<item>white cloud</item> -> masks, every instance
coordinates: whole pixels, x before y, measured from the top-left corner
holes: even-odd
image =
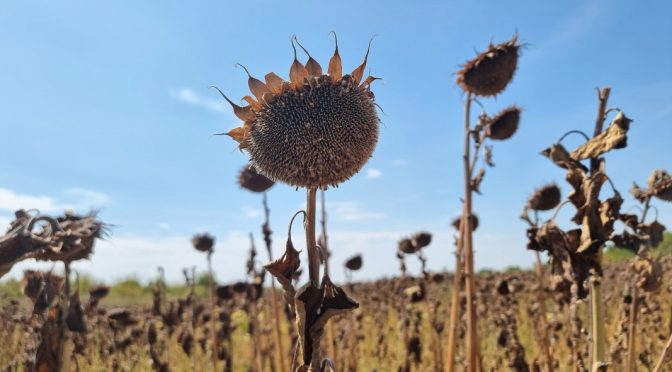
[[[48,212],[68,209],[68,206],[62,205],[56,202],[52,197],[46,196],[36,196],[21,194],[19,194],[12,190],[3,188],[0,188],[0,210],[4,210],[13,212],[20,209],[37,209],[43,212]]]
[[[375,179],[381,177],[383,173],[382,172],[381,170],[374,168],[368,168],[366,171],[365,179]]]
[[[226,105],[224,101],[204,97],[200,95],[191,89],[187,88],[180,89],[174,89],[170,90],[170,96],[175,99],[188,104],[201,107],[220,112],[231,112],[231,109]]]
[[[263,214],[263,210],[257,208],[253,208],[245,206],[241,208],[246,217],[251,218],[257,218],[262,216]]]
[[[348,221],[352,221],[375,220],[387,218],[386,213],[362,210],[358,202],[350,201],[345,202],[327,202],[327,212],[332,215],[337,219]]]
[[[85,206],[92,207],[99,207],[104,205],[108,203],[110,199],[109,195],[102,192],[100,192],[76,187],[66,190],[65,194],[69,196],[75,197],[81,200],[78,204]]]
[[[36,209],[43,213],[62,212],[68,209],[78,210],[104,206],[110,199],[108,195],[104,193],[80,188],[70,188],[63,193],[70,201],[66,203],[50,196],[20,194],[10,189],[0,188],[0,210],[13,212],[20,209]]]

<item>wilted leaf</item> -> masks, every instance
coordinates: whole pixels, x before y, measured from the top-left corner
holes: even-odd
[[[662,273],[663,275],[662,267],[658,260],[643,256],[637,256],[637,259],[630,265],[637,274],[637,285],[647,292],[656,292],[662,287]]]
[[[484,178],[485,174],[485,169],[481,168],[477,174],[472,180],[471,183],[471,187],[473,191],[479,194],[480,194],[480,185]]]
[[[564,147],[560,143],[556,143],[541,152],[541,154],[549,158],[554,163],[558,166],[562,168],[570,170],[575,169],[581,169],[584,173],[589,170],[582,164],[578,161],[572,158]]]
[[[570,155],[573,159],[580,160],[592,158],[596,158],[612,149],[620,149],[626,147],[627,143],[627,133],[631,120],[626,117],[621,111],[615,117],[607,130],[592,138],[572,152]]]
[[[286,250],[280,258],[264,266],[267,271],[276,278],[283,288],[285,298],[291,306],[294,302],[295,289],[292,283],[293,278],[300,266],[299,252],[294,247],[290,236],[287,241],[286,246]]]

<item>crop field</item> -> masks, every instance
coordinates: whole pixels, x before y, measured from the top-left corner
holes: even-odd
[[[31,45],[16,43],[4,70],[18,92],[0,100],[0,120],[6,122],[8,167],[0,175],[0,371],[270,371],[274,372],[387,371],[407,372],[566,371],[672,371],[672,235],[667,231],[672,201],[670,106],[670,49],[660,48],[662,57],[647,58],[653,36],[641,30],[672,29],[638,18],[636,36],[622,35],[623,43],[640,48],[614,57],[596,57],[613,38],[594,26],[607,11],[630,16],[626,8],[588,4],[573,16],[556,15],[567,21],[554,28],[521,14],[493,19],[499,12],[476,5],[495,35],[488,40],[480,26],[454,19],[480,40],[473,53],[462,43],[451,48],[461,56],[437,52],[450,23],[426,11],[403,27],[392,27],[383,14],[371,17],[393,37],[365,34],[357,27],[306,36],[298,32],[275,44],[287,25],[263,13],[253,20],[253,34],[238,31],[215,49],[199,41],[207,25],[228,29],[252,18],[254,4],[231,5],[238,12],[179,12],[165,4],[177,22],[133,23],[130,37],[117,24],[94,37],[112,37],[111,51],[132,46],[124,58],[107,61],[108,50],[85,29],[104,30],[99,16],[82,30],[46,12],[37,16],[38,33],[19,31],[17,18],[6,19]],[[90,90],[100,74],[91,65],[108,67],[112,76],[100,94],[124,99],[138,93],[123,106],[86,93],[46,111],[49,118],[63,117],[61,124],[25,131],[23,118],[41,114],[32,107],[15,112],[12,102],[37,101],[25,89],[23,64],[39,59],[33,48],[58,55],[67,49],[65,75]],[[204,88],[214,99],[188,88],[169,88],[165,103],[152,86],[216,80],[221,67],[206,68],[206,59],[239,58],[247,63],[228,66],[244,77]],[[275,9],[284,21],[306,21],[299,30],[367,22],[347,12],[319,26],[313,17],[290,17],[275,4],[255,10]],[[114,118],[120,124],[69,128],[70,110],[81,120]],[[206,121],[217,118],[217,133],[174,123]],[[429,41],[402,34],[422,27]],[[80,186],[103,184],[115,197]],[[178,102],[219,116],[183,111]],[[283,47],[284,65],[270,57]],[[406,8],[415,15],[426,4]],[[429,7],[451,14],[442,4]],[[670,12],[647,12],[653,18]]]

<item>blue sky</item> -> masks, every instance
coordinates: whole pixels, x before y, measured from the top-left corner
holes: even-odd
[[[451,219],[460,211],[463,94],[454,82],[456,69],[490,41],[501,42],[518,32],[525,46],[513,83],[503,95],[482,102],[491,114],[514,102],[525,108],[520,128],[514,139],[494,144],[495,169],[489,169],[474,208],[482,223],[475,236],[477,267],[529,266],[534,256],[525,249],[525,224],[517,218],[530,191],[548,181],[562,181],[565,174],[537,153],[571,128],[591,132],[596,112],[595,86],[612,86],[610,104],[634,119],[627,148],[608,154],[608,172],[624,194],[633,181],[643,184],[653,168],[672,168],[669,146],[672,135],[672,25],[668,20],[672,7],[668,2],[584,1],[550,2],[345,1],[329,3],[302,1],[179,2],[175,1],[33,3],[25,1],[0,4],[0,123],[3,158],[0,162],[0,223],[6,227],[17,207],[34,207],[53,215],[69,207],[81,212],[101,208],[100,217],[115,226],[109,239],[98,246],[91,262],[77,263],[76,268],[108,281],[134,275],[144,280],[155,275],[157,265],[163,265],[170,280],[181,280],[181,267],[205,268],[205,258],[193,251],[188,240],[195,232],[208,231],[217,236],[215,264],[220,281],[242,279],[249,244],[247,234],[253,232],[260,248],[261,198],[239,189],[234,178],[247,159],[229,138],[212,136],[240,123],[210,85],[216,85],[233,98],[247,94],[246,74],[234,64],[242,63],[258,78],[271,70],[286,78],[293,56],[289,38],[294,34],[325,67],[333,50],[332,30],[337,32],[345,70],[359,66],[370,37],[376,34],[369,60],[371,73],[384,79],[373,84],[377,101],[383,109],[380,141],[372,159],[356,177],[326,194],[334,267],[356,252],[364,254],[364,269],[353,277],[363,279],[394,275],[398,266],[394,255],[397,239],[422,228],[436,235],[427,252],[431,269],[453,268]],[[289,217],[304,204],[305,192],[277,184],[269,193],[275,252],[280,254]],[[658,203],[660,221],[672,225],[672,207]],[[38,266],[32,261],[16,266],[9,275],[19,277],[24,268]],[[569,138],[568,147],[578,145],[579,138]],[[333,269],[337,280],[344,278],[341,269]]]

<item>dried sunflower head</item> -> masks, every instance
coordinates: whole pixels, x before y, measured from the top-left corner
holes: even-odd
[[[255,168],[251,164],[247,164],[240,172],[238,178],[238,182],[241,187],[246,189],[251,192],[260,193],[264,192],[274,185],[274,182],[263,175],[257,172]]]
[[[496,140],[505,140],[510,138],[517,130],[520,119],[521,109],[515,105],[507,108],[498,113],[495,117],[488,121],[486,128],[486,133],[487,137]]]
[[[648,185],[650,190],[652,190],[653,195],[660,199],[668,202],[672,201],[672,177],[667,171],[663,169],[659,169],[654,171],[648,180]]]
[[[497,45],[490,44],[487,50],[481,53],[473,59],[465,63],[462,68],[458,73],[457,83],[461,86],[464,91],[480,96],[494,96],[502,92],[513,78],[517,65],[520,46],[517,34],[511,40]]]
[[[363,262],[361,254],[358,254],[348,259],[345,263],[345,265],[348,270],[355,271],[361,269]]]
[[[561,193],[559,188],[555,183],[551,183],[540,188],[535,191],[529,199],[527,203],[527,207],[532,210],[539,211],[545,211],[550,210],[556,207],[560,203],[561,199]]]
[[[192,243],[195,249],[199,251],[204,252],[211,253],[214,248],[214,237],[206,233],[202,233],[204,234],[199,234],[195,235],[192,239]]]
[[[274,73],[266,74],[265,83],[249,75],[248,84],[254,97],[245,96],[248,105],[243,107],[236,105],[225,97],[234,108],[234,113],[245,123],[227,133],[249,153],[251,161],[259,172],[271,179],[295,186],[308,188],[334,186],[348,179],[357,173],[373,154],[378,138],[379,122],[370,85],[376,78],[370,76],[363,78],[368,56],[368,49],[362,64],[349,75],[343,75],[341,61],[337,44],[326,74],[316,60],[299,44],[309,57],[305,66],[297,60],[293,38],[294,59],[289,72],[290,82],[285,81]]]

